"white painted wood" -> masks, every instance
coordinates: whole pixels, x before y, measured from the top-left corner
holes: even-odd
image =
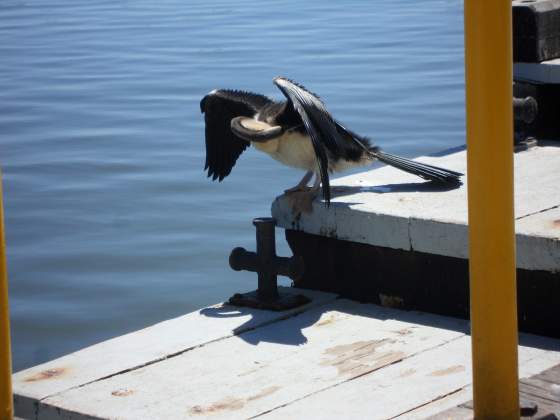
[[[426,183],[414,176],[388,166],[377,169],[334,180],[332,205],[328,208],[318,201],[313,202],[313,213],[295,216],[285,196],[278,197],[271,208],[273,216],[281,227],[344,240],[397,249],[410,250],[468,259],[466,180],[462,187],[448,191],[430,191]],[[534,230],[524,219],[543,211],[560,205],[560,173],[557,169],[560,158],[560,148],[543,142],[541,146],[515,154],[515,206],[518,253],[517,265],[521,268],[553,271],[558,269],[560,241],[557,236],[548,235],[544,229]],[[423,157],[418,160],[466,173],[466,154],[464,150],[440,157]]]
[[[147,328],[103,342],[57,359],[13,374],[13,386],[16,399],[15,406],[16,414],[34,412],[33,402],[75,387],[148,364],[155,362],[204,344],[240,333],[307,310],[312,307],[322,305],[335,299],[336,295],[322,292],[285,288],[292,293],[301,293],[311,298],[312,302],[302,307],[287,311],[277,312],[235,307],[220,304],[151,326]]]
[[[560,84],[560,58],[549,60],[538,63],[515,62],[513,67],[514,79],[521,81],[528,81],[552,84]]]
[[[416,418],[470,399],[470,337],[465,335],[469,322],[423,313],[402,311],[340,299],[311,308],[304,312],[277,322],[264,322],[255,328],[227,338],[211,341],[145,366],[140,365],[109,377],[61,391],[40,401],[35,411],[30,409],[23,416],[42,420],[63,419],[114,418],[122,419],[245,418],[255,416],[293,418],[334,418],[385,418],[399,415],[403,418]],[[520,339],[520,376],[530,376],[560,362],[560,341],[536,336],[522,335]],[[98,360],[111,362],[111,354],[100,355]]]
[[[470,336],[464,336],[431,350],[422,352],[401,362],[313,395],[273,411],[263,418],[268,419],[298,418],[298,413],[306,413],[306,419],[338,418],[351,419],[387,419],[399,416],[403,418],[425,418],[418,415],[429,410],[415,410],[436,400],[434,414],[471,399],[472,395],[469,389],[464,390],[472,381]],[[521,367],[529,363],[528,368],[521,368],[521,376],[538,372],[560,363],[560,352],[556,352],[524,346],[519,346],[519,358]],[[558,340],[550,340],[553,348],[558,349]],[[534,343],[532,337],[525,337],[525,341]]]
[[[458,406],[473,399],[472,386],[469,385],[457,391],[452,393],[427,404],[419,406],[412,410],[395,417],[395,419],[404,420],[422,420]]]
[[[550,341],[549,339],[523,334],[521,337],[521,341],[526,344],[525,349],[520,352],[519,378],[527,378],[537,374],[558,364],[560,348],[558,340]],[[470,384],[457,391],[447,395],[430,403],[421,405],[414,409],[395,418],[405,420],[423,419],[437,414],[466,402],[472,400],[472,385]],[[537,346],[534,353],[529,345]],[[551,348],[555,350],[545,350]],[[540,352],[538,347],[541,347]]]
[[[461,389],[469,383],[471,375],[470,367],[468,363],[470,337],[464,336],[430,351],[423,352],[400,363],[389,366],[384,369],[327,390],[271,412],[265,419],[276,419],[297,418],[298,413],[306,412],[306,419],[322,419],[327,415],[331,418],[358,419],[388,419],[402,414],[430,401]]]
[[[552,239],[556,241],[560,239],[560,204],[553,208],[542,211],[528,216],[517,221],[517,228],[525,235],[529,235]]]
[[[60,393],[43,401],[39,407],[39,419],[64,418],[72,411],[105,418],[134,419],[227,418],[246,418],[260,414],[315,393],[377,370],[385,370],[392,364],[428,350],[436,348],[454,340],[464,340],[465,321],[414,312],[407,312],[344,300],[338,300],[323,306],[311,309],[297,316],[222,340],[213,342],[154,364]]]
[[[549,271],[560,271],[560,206],[534,214],[518,220],[516,224],[518,232],[517,239],[517,247],[519,254],[518,260],[520,265],[525,266],[532,266],[534,261],[539,261],[539,266]]]

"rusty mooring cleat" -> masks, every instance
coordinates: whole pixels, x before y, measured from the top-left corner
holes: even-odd
[[[276,255],[275,238],[275,220],[271,218],[257,218],[252,221],[256,228],[257,253],[248,251],[240,247],[234,248],[230,254],[229,261],[231,268],[237,271],[246,270],[258,273],[258,290],[243,294],[237,293],[228,300],[230,304],[238,306],[246,306],[261,309],[267,309],[280,311],[303,305],[310,301],[306,296],[277,291],[277,275],[283,275],[295,280],[300,279],[304,271],[303,260],[299,257],[280,257]]]

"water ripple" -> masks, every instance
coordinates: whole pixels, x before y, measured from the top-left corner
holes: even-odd
[[[268,215],[272,199],[302,175],[252,151],[244,154],[230,177],[224,183],[211,183],[202,171],[204,161],[203,124],[197,103],[206,92],[219,87],[242,88],[281,98],[270,79],[278,75],[293,77],[321,95],[335,116],[356,131],[368,135],[391,152],[414,156],[464,143],[462,1],[441,0],[385,2],[353,0],[343,3],[280,1],[256,8],[254,1],[136,1],[4,0],[0,5],[0,162],[4,172],[6,221],[14,344],[14,368],[18,370],[93,343],[223,299],[234,292],[255,287],[254,275],[232,272],[227,266],[227,255],[234,246],[254,247],[253,217]],[[288,254],[286,244],[279,238],[279,253]]]

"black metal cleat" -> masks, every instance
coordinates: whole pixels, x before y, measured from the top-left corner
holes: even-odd
[[[258,273],[258,290],[243,294],[238,293],[229,298],[229,303],[233,305],[281,311],[303,305],[310,301],[306,296],[283,292],[279,292],[277,285],[277,275],[283,275],[295,280],[300,279],[304,271],[303,261],[301,257],[280,257],[276,255],[275,238],[275,220],[271,218],[257,218],[252,221],[256,228],[257,252],[248,251],[240,247],[233,249],[229,258],[230,267],[237,271],[246,270]]]
[[[535,138],[527,134],[527,128],[536,120],[538,113],[538,105],[536,100],[530,96],[523,98],[518,98],[514,97],[513,101],[514,121],[514,152],[524,151],[536,146],[538,143]]]

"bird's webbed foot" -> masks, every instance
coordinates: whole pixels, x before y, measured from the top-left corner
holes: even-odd
[[[307,171],[303,177],[297,185],[291,188],[284,190],[284,193],[289,194],[289,193],[300,192],[306,192],[310,190],[311,188],[307,186],[307,184],[311,178],[313,174],[313,172],[311,171]]]
[[[314,173],[310,171],[306,173],[298,185],[286,191],[286,197],[294,215],[297,215],[302,213],[307,214],[311,214],[313,209],[312,204],[320,191],[320,179],[317,175],[312,187],[308,187],[306,184],[311,178]]]

